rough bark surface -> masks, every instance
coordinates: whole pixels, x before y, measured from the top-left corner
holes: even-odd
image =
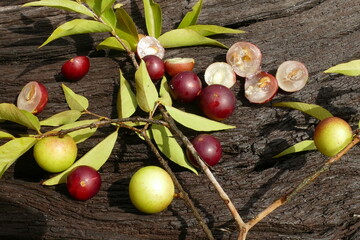
[[[71,200],[64,186],[44,187],[39,184],[50,176],[37,167],[30,153],[20,158],[4,175],[0,181],[0,239],[205,239],[204,233],[181,199],[175,199],[169,208],[160,214],[150,215],[141,214],[130,203],[127,191],[130,177],[141,166],[158,163],[152,153],[136,136],[123,132],[109,160],[101,169],[103,184],[98,195],[85,202]],[[287,1],[271,0],[265,1],[205,0],[199,20],[200,24],[213,24],[245,30],[247,34],[219,36],[215,38],[229,46],[237,41],[250,41],[259,46],[263,54],[263,69],[272,73],[283,60],[295,59],[306,63],[310,73],[309,82],[303,90],[290,94],[279,92],[273,101],[298,101],[320,105],[346,120],[356,129],[360,116],[360,84],[359,77],[323,74],[324,70],[336,64],[360,58],[360,1],[330,0],[291,0]],[[62,62],[76,55],[88,55],[91,59],[91,69],[87,76],[79,82],[65,82],[70,88],[90,99],[90,110],[104,116],[115,117],[115,106],[120,67],[129,80],[133,72],[130,60],[122,53],[95,51],[95,47],[106,35],[98,34],[67,37],[57,40],[42,48],[38,48],[58,25],[79,15],[49,8],[23,8],[24,0],[1,0],[0,5],[0,102],[14,102],[23,85],[31,80],[39,81],[46,85],[51,95],[46,110],[38,116],[43,119],[53,114],[67,109],[60,85],[63,80],[59,74]],[[239,81],[233,89],[237,97],[236,113],[225,123],[237,125],[236,129],[214,133],[222,141],[224,152],[223,160],[213,169],[215,175],[238,209],[245,220],[249,220],[275,200],[286,193],[323,163],[327,159],[318,152],[308,152],[277,159],[271,157],[301,140],[311,139],[317,120],[297,111],[272,107],[270,103],[259,105],[250,104],[243,96],[243,82]],[[360,180],[359,147],[355,147],[338,163],[288,203],[271,214],[250,231],[248,239],[360,239]],[[208,223],[216,239],[236,239],[237,231],[233,219],[203,174],[196,175],[178,167],[171,165],[185,188]],[[167,50],[166,57],[194,57],[197,62],[195,71],[201,76],[206,66],[215,61],[225,61],[226,50],[213,47],[197,47]],[[174,28],[185,14],[194,5],[195,1],[157,0],[163,10],[164,32]],[[145,32],[142,0],[122,2],[134,19],[141,32]],[[80,144],[79,157],[113,130],[104,128],[100,130],[89,140]],[[24,130],[15,125],[6,123],[1,125],[1,129],[18,133]],[[188,131],[189,138],[195,133]]]

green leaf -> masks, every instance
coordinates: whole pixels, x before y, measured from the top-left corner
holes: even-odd
[[[63,24],[54,30],[53,32],[48,38],[40,47],[42,47],[51,42],[59,38],[71,35],[80,34],[90,33],[105,32],[110,32],[112,31],[111,27],[108,26],[102,23],[98,22],[94,20],[79,19],[75,19],[75,20],[70,21]]]
[[[235,126],[229,125],[219,122],[194,114],[185,112],[173,107],[169,106],[165,106],[166,109],[173,119],[184,126],[197,131],[216,131],[235,128]]]
[[[334,116],[327,110],[318,105],[313,104],[309,104],[300,102],[280,102],[278,103],[274,103],[273,106],[278,107],[287,107],[302,111],[303,112],[320,120],[322,120],[329,117],[330,117]]]
[[[160,84],[160,89],[159,93],[160,97],[159,99],[160,103],[164,105],[171,106],[172,104],[172,99],[170,93],[169,86],[166,77],[164,76]]]
[[[109,37],[97,45],[96,50],[108,49],[112,49],[120,51],[126,51],[125,49],[115,37]],[[131,48],[130,44],[125,40],[123,38],[123,42],[127,45],[129,49]]]
[[[189,26],[194,25],[196,24],[202,8],[202,0],[200,0],[192,7],[192,11],[188,12],[184,17],[180,23],[178,27],[180,30],[180,28],[184,28]]]
[[[175,163],[192,171],[197,174],[197,171],[189,161],[188,161],[183,149],[182,148],[167,128],[161,125],[153,124],[151,128],[151,132],[156,143],[161,152],[168,158]]]
[[[150,36],[157,38],[161,35],[162,27],[162,13],[159,4],[158,4],[151,0],[143,0],[146,26],[149,37]]]
[[[208,45],[216,46],[218,47],[227,48],[227,46],[217,41],[210,38],[205,37],[194,31],[190,29],[177,29],[166,32],[158,38],[158,39],[163,47],[166,48],[170,48],[185,47],[189,46]]]
[[[2,131],[0,131],[0,139],[8,138],[12,139],[16,139],[15,138],[12,134]]]
[[[20,137],[22,138],[18,138],[11,140],[0,146],[0,178],[6,170],[22,155],[26,152],[35,144],[37,140],[35,138],[31,137]]]
[[[82,129],[71,132],[69,134],[74,140],[77,143],[83,142],[84,141],[90,137],[96,132],[97,128],[84,128],[86,129]],[[64,130],[78,127],[87,125],[98,121],[98,119],[93,119],[91,120],[85,120],[79,121],[72,123],[67,124],[57,128],[52,131],[59,131],[63,129]]]
[[[184,29],[189,29],[194,31],[198,33],[203,36],[209,36],[219,34],[236,34],[245,33],[245,31],[229,28],[224,27],[215,25],[192,25],[187,27]]]
[[[97,170],[107,161],[110,156],[113,149],[118,136],[118,130],[108,136],[94,147],[82,157],[74,163],[71,167],[57,175],[43,182],[43,185],[55,185],[66,182],[66,179],[69,173],[75,168],[83,165],[90,166]]]
[[[116,0],[100,0],[102,1],[96,0],[85,0],[86,4],[99,16],[100,16],[105,12],[109,10],[113,5],[115,1]]]
[[[62,88],[64,92],[66,101],[68,105],[71,110],[83,111],[87,109],[89,105],[88,99],[81,95],[79,95],[75,93],[68,87],[64,84],[62,84]]]
[[[21,110],[18,108],[13,104],[5,103],[1,103],[0,106],[0,119],[11,121],[19,124],[31,129],[38,131],[40,130],[40,125],[39,121],[37,117],[31,113],[24,110]]]
[[[346,63],[342,63],[332,67],[324,71],[324,73],[338,73],[350,76],[359,76],[360,74],[360,59],[356,60],[354,60]]]
[[[280,153],[275,156],[272,157],[274,158],[278,158],[283,156],[286,155],[299,152],[306,151],[317,150],[317,149],[315,145],[313,140],[305,140],[303,141],[298,143],[286,149]]]
[[[139,68],[136,72],[135,74],[136,90],[136,99],[139,106],[143,111],[147,112],[151,112],[154,108],[155,104],[158,99],[158,93],[156,88],[148,73],[145,62],[142,59]]]
[[[115,31],[118,36],[126,41],[130,46],[132,50],[132,51],[136,51],[136,47],[139,40],[137,28],[133,20],[123,8],[117,8],[116,10],[117,24]]]
[[[71,11],[83,14],[88,16],[93,17],[93,13],[86,7],[82,4],[78,2],[70,0],[60,0],[62,1],[56,0],[43,0],[39,1],[36,1],[27,3],[21,6],[25,7],[36,6],[40,6],[51,7],[61,9],[68,11]]]
[[[137,106],[136,97],[132,90],[130,85],[129,83],[124,77],[120,69],[120,88],[118,93],[117,102],[117,106],[118,118],[126,118],[131,116],[136,110]]]
[[[43,126],[58,126],[74,122],[80,118],[81,116],[81,112],[77,110],[66,110],[68,111],[61,112],[50,117],[44,120],[40,121],[40,124]]]

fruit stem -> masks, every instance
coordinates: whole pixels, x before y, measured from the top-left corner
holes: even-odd
[[[360,142],[360,134],[357,134],[354,138],[351,143],[346,146],[343,150],[333,157],[329,158],[323,165],[322,167],[312,174],[304,179],[304,180],[291,191],[274,202],[256,216],[247,223],[249,227],[249,229],[256,225],[259,222],[268,215],[279,207],[290,201],[293,197],[305,187],[311,183],[318,177],[323,173],[328,171],[333,163],[339,161],[341,157],[345,154],[353,147]]]

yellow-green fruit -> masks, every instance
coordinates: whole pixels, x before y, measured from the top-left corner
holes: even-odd
[[[319,151],[325,155],[330,157],[334,156],[347,146],[351,142],[353,137],[352,130],[350,126],[347,122],[340,118],[336,117],[330,117],[323,120],[316,126],[313,139],[316,146]]]
[[[65,135],[64,137],[52,136],[43,138],[36,143],[33,150],[34,157],[39,166],[46,171],[54,173],[60,172],[65,170],[71,166],[74,162],[77,156],[77,146],[75,142],[71,136]]]
[[[131,201],[138,210],[142,212],[151,214],[160,212],[167,208],[172,201],[174,196],[174,185],[172,180],[170,176],[166,171],[159,167],[155,166],[148,166],[140,169],[133,175],[130,181],[129,186],[129,193]]]

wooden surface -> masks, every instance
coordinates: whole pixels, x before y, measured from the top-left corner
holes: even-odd
[[[157,163],[151,152],[137,137],[124,132],[120,137],[110,158],[101,170],[103,184],[98,195],[85,202],[74,201],[67,195],[65,186],[43,187],[39,183],[50,176],[36,166],[30,152],[21,158],[8,170],[0,181],[0,239],[205,239],[205,235],[182,200],[176,198],[169,208],[160,214],[150,215],[141,214],[130,204],[127,190],[128,182],[135,170],[142,166]],[[270,1],[204,0],[199,24],[215,24],[245,30],[247,34],[219,36],[215,38],[229,46],[238,41],[249,41],[259,46],[263,54],[263,69],[273,73],[281,62],[292,59],[304,62],[308,67],[310,74],[309,82],[302,91],[290,94],[280,92],[272,101],[298,101],[320,105],[346,120],[356,129],[360,116],[360,78],[325,74],[324,70],[336,64],[360,58],[360,1],[330,0],[308,0]],[[89,74],[79,82],[65,83],[76,92],[90,99],[90,110],[104,116],[115,117],[115,102],[118,85],[118,68],[122,69],[129,80],[133,71],[129,59],[121,53],[95,52],[95,46],[107,35],[101,34],[74,36],[60,39],[42,48],[38,48],[56,27],[79,15],[49,8],[22,8],[25,0],[1,0],[0,5],[0,102],[14,102],[23,85],[32,80],[42,82],[50,91],[49,103],[39,118],[43,119],[53,114],[67,109],[60,85],[64,81],[59,75],[61,66],[65,60],[77,55],[89,55],[91,60],[91,68]],[[233,89],[237,97],[236,113],[225,123],[235,124],[237,129],[215,133],[222,143],[224,152],[223,160],[214,168],[214,173],[244,218],[248,220],[289,190],[317,168],[327,159],[318,152],[296,154],[275,160],[270,157],[301,140],[311,139],[316,120],[297,111],[275,108],[269,103],[261,105],[250,104],[243,96],[243,82],[239,81]],[[359,147],[355,147],[344,158],[287,204],[271,214],[250,231],[248,239],[360,239],[360,178]],[[208,223],[216,239],[236,239],[237,235],[235,224],[230,214],[202,173],[197,176],[181,168],[171,165],[185,188]],[[225,61],[226,50],[212,47],[198,47],[167,50],[166,57],[193,57],[197,60],[196,71],[201,77],[207,65],[215,61]],[[172,29],[191,8],[195,1],[158,0],[163,9],[164,31]],[[145,31],[142,1],[121,1],[133,17],[141,32]],[[79,157],[110,133],[110,129],[101,129],[88,141],[79,145]],[[15,124],[1,124],[0,129],[9,131],[22,132]]]

